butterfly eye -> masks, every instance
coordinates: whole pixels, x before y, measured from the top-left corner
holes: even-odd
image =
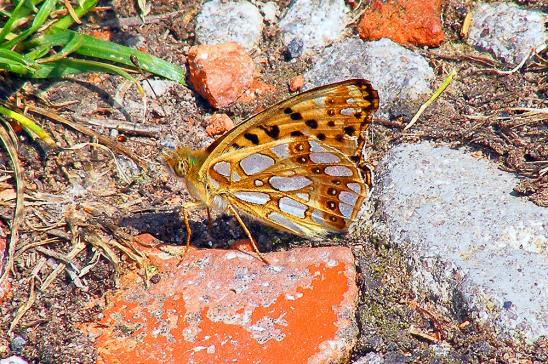
[[[187,159],[183,159],[179,161],[177,167],[177,171],[175,172],[181,176],[186,176],[189,170],[189,163]]]

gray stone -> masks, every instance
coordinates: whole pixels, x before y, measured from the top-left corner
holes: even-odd
[[[548,20],[547,16],[539,12],[522,9],[515,5],[506,3],[499,3],[493,4],[479,3],[473,11],[473,19],[468,38],[470,44],[479,49],[489,51],[497,58],[507,63],[518,64],[533,51],[538,52],[546,47],[547,35],[544,24]]]
[[[352,364],[384,364],[385,362],[384,358],[382,354],[371,352],[370,352],[354,361]]]
[[[345,29],[346,25],[349,20],[348,14],[349,10],[345,4],[345,0],[293,0],[286,13],[280,21],[279,25],[282,32],[283,41],[286,46],[295,38],[302,40],[305,54],[320,50],[340,37]]]
[[[387,39],[371,42],[365,42],[360,39],[352,38],[327,48],[317,57],[311,70],[305,73],[305,89],[351,78],[364,78],[370,80],[379,93],[380,101],[380,108],[377,115],[385,118],[403,116],[410,118],[414,115],[420,105],[431,93],[430,84],[434,77],[434,72],[425,59],[421,56]]]
[[[22,352],[27,342],[27,340],[26,339],[18,335],[14,337],[13,338],[10,343],[10,348],[13,352],[18,353]]]
[[[142,81],[142,86],[144,90],[146,95],[151,98],[156,98],[164,95],[174,87],[177,83],[173,81],[167,80],[158,80],[151,79]]]
[[[197,42],[203,44],[221,44],[233,41],[237,42],[249,52],[257,44],[260,39],[263,27],[263,19],[259,11],[256,6],[247,1],[240,1],[222,2],[218,0],[213,0],[205,3],[196,19],[196,26],[195,30]]]
[[[391,243],[402,248],[409,257],[409,265],[413,267],[412,282],[418,297],[435,297],[450,310],[462,310],[481,322],[492,326],[501,338],[525,339],[530,342],[548,333],[548,210],[536,205],[524,198],[514,196],[512,190],[519,180],[516,176],[499,170],[494,162],[474,157],[464,150],[453,150],[446,146],[436,147],[428,142],[414,145],[403,144],[394,148],[381,163],[375,195],[379,205],[372,225],[377,232],[384,232]]]
[[[287,46],[287,50],[286,55],[288,59],[292,59],[299,58],[303,53],[304,49],[304,45],[303,41],[299,38],[293,38]]]
[[[28,362],[22,358],[18,356],[12,356],[2,359],[0,359],[0,364],[27,364]]]

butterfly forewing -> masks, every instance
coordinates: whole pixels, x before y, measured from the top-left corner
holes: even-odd
[[[277,104],[252,117],[215,142],[208,148],[208,152],[217,154],[257,145],[287,137],[296,137],[301,136],[314,137],[324,144],[331,146],[357,161],[361,158],[361,149],[363,145],[362,131],[371,123],[372,115],[377,109],[379,104],[377,91],[373,89],[369,81],[361,79],[355,79],[324,86],[302,93]]]
[[[349,157],[336,148],[323,144],[314,137],[298,136],[271,141],[262,144],[231,151],[211,160],[208,176],[208,182],[212,194],[220,196],[239,210],[277,227],[300,235],[309,236],[323,235],[330,231],[343,231],[355,217],[369,189],[360,171]]]

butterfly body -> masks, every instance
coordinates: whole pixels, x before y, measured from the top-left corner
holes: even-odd
[[[378,107],[378,95],[368,81],[356,79],[320,87],[298,95],[275,105],[243,122],[202,151],[193,151],[181,146],[166,159],[176,174],[184,178],[190,194],[205,206],[241,212],[267,224],[298,235],[309,237],[322,236],[329,232],[344,232],[357,214],[372,185],[372,171],[363,164],[362,153],[364,142],[363,132],[371,120],[372,114]]]

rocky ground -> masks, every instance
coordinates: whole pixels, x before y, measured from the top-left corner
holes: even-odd
[[[51,154],[21,134],[19,150],[26,178],[26,211],[10,285],[0,288],[0,362],[82,363],[171,362],[208,363],[231,362],[268,363],[548,363],[548,217],[548,174],[546,9],[541,1],[492,2],[454,1],[367,1],[319,0],[229,2],[151,1],[151,13],[142,25],[132,2],[114,1],[110,10],[95,12],[81,29],[87,33],[132,46],[188,68],[188,87],[163,80],[142,80],[147,102],[125,81],[103,74],[21,85],[7,78],[0,88],[3,97],[18,95],[112,138],[145,163],[89,146]],[[368,78],[379,92],[380,108],[367,132],[366,157],[375,170],[375,189],[349,234],[312,242],[249,221],[250,228],[270,264],[266,265],[251,254],[243,233],[232,217],[215,215],[209,232],[205,211],[191,213],[192,248],[180,259],[185,232],[177,210],[189,197],[182,182],[168,172],[160,152],[179,144],[201,149],[245,118],[299,91],[349,78]],[[4,250],[15,198],[8,157],[0,153],[0,256]],[[42,125],[65,147],[92,140],[64,126],[43,120]],[[451,72],[457,72],[451,84],[414,124],[405,129],[414,114]]]

